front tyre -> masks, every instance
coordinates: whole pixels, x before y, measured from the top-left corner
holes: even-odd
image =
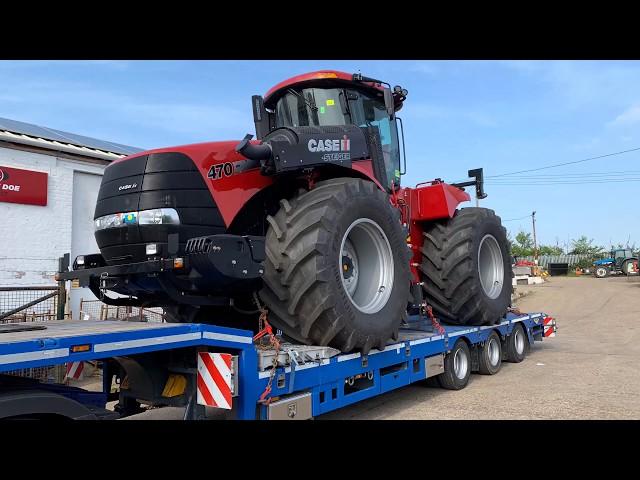
[[[390,338],[396,338],[410,298],[410,252],[400,220],[399,211],[391,206],[388,196],[371,182],[352,178],[338,178],[317,183],[315,188],[292,199],[281,201],[281,208],[274,217],[267,217],[270,224],[266,237],[266,256],[263,288],[259,294],[269,310],[269,320],[293,340],[306,344],[330,345],[344,352],[361,349],[365,354],[373,347],[383,349]]]

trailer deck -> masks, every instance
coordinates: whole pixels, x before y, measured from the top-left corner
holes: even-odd
[[[232,409],[238,419],[256,419],[307,418],[316,416],[442,373],[444,356],[461,337],[471,346],[481,345],[494,330],[503,338],[511,334],[516,324],[522,323],[530,344],[555,331],[555,322],[546,323],[547,316],[542,313],[516,315],[511,313],[499,325],[476,327],[462,327],[443,325],[439,332],[427,318],[412,317],[400,331],[399,339],[388,344],[384,350],[371,350],[366,356],[359,353],[342,354],[333,348],[283,344],[278,354],[277,369],[272,368],[276,353],[272,348],[255,345],[251,331],[201,324],[182,324],[115,321],[51,321],[33,325],[41,329],[0,333],[0,373],[25,368],[119,357],[138,357],[155,352],[187,348],[197,351],[220,352],[234,355],[232,374],[235,384]],[[204,417],[204,407],[197,405],[195,391],[188,395],[190,418]],[[271,380],[270,402],[259,401]]]

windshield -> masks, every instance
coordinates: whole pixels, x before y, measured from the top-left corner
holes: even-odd
[[[392,180],[396,185],[400,185],[400,155],[397,128],[395,119],[390,118],[386,111],[383,98],[359,90],[335,88],[331,89],[311,88],[290,89],[278,101],[276,105],[276,123],[277,127],[290,126],[324,126],[353,124],[360,127],[375,126],[379,128],[386,173],[386,186],[390,188]]]

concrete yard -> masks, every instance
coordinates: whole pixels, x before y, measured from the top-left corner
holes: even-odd
[[[505,363],[496,376],[472,375],[468,387],[458,392],[416,384],[398,390],[322,416],[317,420],[375,419],[640,419],[640,315],[640,277],[613,277],[602,279],[590,277],[552,277],[543,285],[518,287],[532,292],[518,301],[517,306],[523,311],[544,311],[557,319],[558,333],[556,337],[535,344],[527,358],[520,364]],[[183,409],[167,408],[153,410],[130,418],[145,419],[177,419],[182,417]],[[212,418],[221,418],[212,411]]]

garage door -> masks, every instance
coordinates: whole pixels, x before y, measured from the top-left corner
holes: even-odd
[[[80,172],[74,172],[73,182],[72,213],[72,230],[71,263],[77,255],[99,253],[99,249],[95,240],[93,215],[102,176]],[[88,288],[74,287],[72,283],[70,294],[70,309],[74,320],[80,319],[80,305],[81,299],[88,300],[98,300]]]

